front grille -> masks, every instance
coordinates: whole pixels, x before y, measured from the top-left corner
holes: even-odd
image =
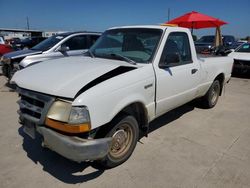
[[[20,96],[20,100],[18,102],[20,108],[19,111],[20,119],[26,119],[37,124],[44,124],[45,118],[50,107],[54,100],[54,97],[49,96],[44,94],[19,88],[17,88],[17,92],[18,92]]]
[[[27,101],[28,103],[38,107],[43,108],[45,104],[44,103],[44,102],[31,98],[24,95],[21,95],[21,100],[23,101]]]

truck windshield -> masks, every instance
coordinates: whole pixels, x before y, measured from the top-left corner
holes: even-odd
[[[32,50],[36,50],[45,51],[50,49],[51,48],[64,38],[66,37],[63,35],[54,35],[43,41],[31,48]]]
[[[246,43],[242,45],[236,50],[236,52],[249,53],[250,53],[250,43]]]
[[[159,42],[162,34],[162,30],[158,29],[132,28],[125,28],[123,29],[114,29],[106,31],[97,41],[90,49],[90,52],[96,57],[112,59],[123,60],[123,62],[126,58],[134,62],[143,63],[147,63],[151,61],[153,57]]]

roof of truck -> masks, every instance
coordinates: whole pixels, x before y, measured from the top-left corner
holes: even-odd
[[[156,29],[160,29],[165,30],[167,28],[173,28],[177,29],[178,27],[178,30],[185,30],[185,31],[189,29],[181,27],[176,26],[166,25],[134,25],[132,26],[125,26],[113,27],[109,29],[116,29],[131,28],[141,28]]]
[[[155,25],[135,25],[131,26],[121,26],[109,28],[112,29],[127,28],[145,28],[160,29],[165,29],[166,27],[167,26]]]

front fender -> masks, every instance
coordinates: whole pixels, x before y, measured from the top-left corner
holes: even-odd
[[[155,91],[154,74],[153,70],[149,68],[140,68],[133,71],[128,72],[106,81],[99,84],[84,92],[77,97],[74,101],[72,105],[75,106],[88,106],[91,121],[91,125],[92,129],[96,128],[105,124],[109,122],[124,108],[133,103],[138,102],[142,103],[148,111],[149,116],[154,116],[154,99]],[[149,84],[153,85],[148,88],[144,86]]]
[[[130,95],[120,100],[118,104],[114,106],[113,110],[109,113],[109,120],[108,122],[112,120],[115,116],[125,108],[130,105],[136,103],[141,103],[147,110],[146,100],[143,95],[137,94],[132,94],[134,95]]]

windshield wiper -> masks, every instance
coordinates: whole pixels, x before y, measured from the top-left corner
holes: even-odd
[[[113,56],[117,58],[121,58],[120,59],[125,61],[133,65],[136,65],[136,62],[131,59],[119,54],[113,53],[111,53],[110,56]]]

